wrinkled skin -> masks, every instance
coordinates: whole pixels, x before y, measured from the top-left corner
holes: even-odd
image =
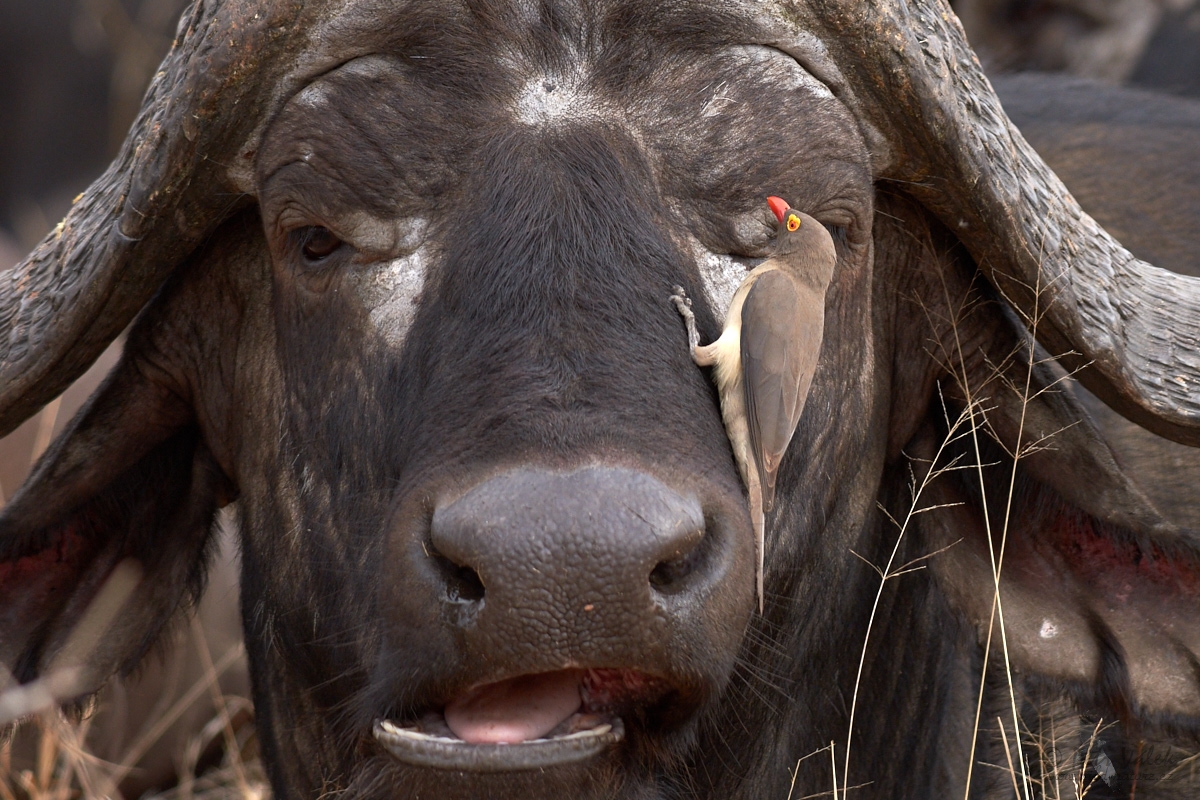
[[[863,131],[849,109],[784,51],[757,45],[745,24],[687,7],[644,14],[618,3],[506,15],[483,3],[470,23],[408,6],[379,21],[386,43],[310,80],[269,121],[254,159],[253,204],[230,219],[163,289],[130,335],[123,364],[47,457],[4,519],[9,571],[84,584],[123,554],[139,559],[153,579],[136,617],[112,637],[136,659],[199,583],[214,509],[237,498],[243,533],[243,614],[260,734],[277,796],[553,798],[786,797],[797,760],[837,740],[840,779],[851,704],[856,703],[848,783],[876,798],[961,796],[971,760],[1003,764],[1002,738],[990,721],[1008,712],[1002,671],[990,676],[980,734],[972,734],[991,586],[977,566],[1012,470],[1003,449],[1053,434],[1056,448],[1028,455],[1017,472],[1009,634],[1023,702],[1074,703],[1068,714],[1119,715],[1128,734],[1194,736],[1200,708],[1196,677],[1154,656],[1173,650],[1129,623],[1135,612],[1182,653],[1195,651],[1196,548],[1185,531],[1162,524],[1070,397],[1051,392],[1020,403],[1028,340],[956,239],[898,185],[877,183]],[[839,260],[826,300],[822,353],[805,410],[781,468],[766,540],[766,612],[753,614],[753,543],[745,501],[709,377],[693,365],[670,292],[684,285],[708,341],[740,277],[770,250],[768,193],[781,196],[831,229]],[[586,761],[542,770],[477,773],[416,767],[394,758],[370,733],[377,719],[413,720],[500,680],[579,668],[650,677],[620,684],[626,741]],[[929,569],[891,580],[872,609],[884,565],[911,501],[906,482],[922,473],[960,408],[978,399],[986,418],[977,447],[960,437],[949,451],[991,466],[938,479],[930,497],[947,508],[916,518],[894,564],[928,558]],[[0,639],[0,654],[28,681],[62,631],[32,624],[32,642]],[[832,777],[825,757],[805,760],[795,780],[797,797],[828,790]],[[975,770],[971,796],[1005,796],[1008,775]],[[34,601],[3,595],[0,610],[24,624]],[[478,498],[499,487],[514,500],[508,517]],[[635,522],[664,506],[681,525]],[[873,631],[859,682],[855,677],[869,619]],[[1033,391],[1052,380],[1035,369]]]

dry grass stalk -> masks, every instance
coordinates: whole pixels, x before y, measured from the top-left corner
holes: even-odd
[[[1063,748],[1057,720],[1078,716],[1062,707],[1047,715],[1040,712],[1038,733],[1029,732],[1020,713],[1018,699],[1025,696],[1014,677],[1009,655],[1000,590],[1006,543],[1013,520],[1013,505],[1019,461],[1052,445],[1050,439],[1062,430],[1030,442],[1024,440],[1027,407],[1042,393],[1058,390],[1058,384],[1074,376],[1073,371],[1034,391],[1033,374],[1045,362],[1038,360],[1033,342],[1041,312],[1035,302],[1033,315],[1025,319],[1031,338],[1000,364],[991,364],[991,380],[1000,380],[1021,399],[1017,444],[1008,453],[1012,461],[1002,518],[999,522],[999,547],[993,547],[993,522],[989,515],[988,486],[984,478],[984,462],[978,435],[981,428],[1004,447],[986,418],[992,410],[979,398],[984,394],[969,381],[958,323],[970,306],[970,298],[955,309],[947,291],[946,302],[954,315],[950,321],[955,352],[943,352],[943,363],[961,365],[952,374],[965,398],[965,407],[953,421],[944,400],[942,404],[948,433],[919,480],[910,468],[910,505],[904,521],[897,520],[887,509],[880,506],[886,517],[899,531],[886,566],[880,567],[852,551],[878,574],[880,582],[865,634],[851,704],[840,795],[845,799],[849,785],[850,746],[864,661],[882,591],[891,579],[923,567],[922,563],[945,551],[947,547],[896,568],[893,563],[913,518],[938,507],[921,507],[920,497],[934,479],[956,469],[976,471],[983,500],[980,504],[992,564],[993,596],[991,619],[987,631],[966,782],[963,789],[964,799],[970,796],[986,677],[997,627],[1003,656],[1011,719],[1009,723],[997,716],[998,734],[1006,755],[1006,765],[984,765],[1006,771],[1014,796],[1023,800],[1067,800],[1062,787],[1070,785],[1070,800],[1085,800],[1102,775],[1097,760],[1102,757],[1098,742],[1103,725],[1098,721],[1083,743]],[[969,436],[974,450],[974,463],[942,462],[948,445]],[[1162,785],[1186,767],[1200,767],[1200,753],[1181,758],[1180,762],[1157,782]],[[1024,356],[1024,386],[1015,386],[1003,373],[1020,356]],[[835,766],[835,789],[809,797],[838,796]],[[798,760],[787,800],[791,800],[799,768]],[[1042,286],[1030,287],[1034,296],[1040,298]],[[1014,736],[1010,739],[1007,725],[1012,724]],[[1046,723],[1050,729],[1049,738],[1044,734]]]
[[[199,696],[210,691],[219,710],[202,731],[191,739],[178,780],[178,787],[147,799],[189,797],[212,800],[263,800],[271,795],[262,765],[257,758],[245,762],[242,755],[253,735],[252,725],[244,725],[235,730],[230,709],[249,709],[249,702],[243,698],[222,696],[217,684],[220,674],[239,658],[243,649],[240,645],[227,653],[141,737],[129,747],[119,763],[109,763],[93,755],[88,749],[87,740],[91,718],[74,723],[57,711],[45,712],[25,723],[40,728],[35,761],[31,768],[14,769],[11,740],[0,748],[0,800],[74,800],[78,798],[122,797],[117,787],[136,767],[139,758]],[[222,764],[198,776],[196,767],[201,755],[215,738],[223,735],[227,737]]]

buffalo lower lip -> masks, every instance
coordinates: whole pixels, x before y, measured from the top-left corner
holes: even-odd
[[[473,772],[503,772],[529,770],[570,764],[590,759],[624,739],[624,727],[620,718],[612,718],[592,728],[560,736],[508,744],[471,744],[455,738],[425,733],[415,728],[399,726],[387,720],[377,722],[373,731],[374,736],[393,757],[411,765],[439,769]]]

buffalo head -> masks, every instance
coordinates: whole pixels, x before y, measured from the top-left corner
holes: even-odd
[[[1200,443],[1196,353],[1200,289],[1134,258],[1090,219],[1008,121],[947,7],[939,2],[372,2],[226,2],[193,4],[120,158],[0,290],[0,429],[8,430],[67,385],[136,315],[122,361],[0,517],[0,657],[24,683],[71,671],[73,696],[134,665],[201,588],[215,510],[237,500],[243,559],[243,617],[263,746],[278,796],[547,797],[784,797],[797,759],[835,741],[836,776],[823,758],[802,764],[803,795],[866,780],[878,798],[985,792],[994,776],[970,773],[978,758],[1003,759],[997,726],[970,727],[980,701],[1012,726],[1023,711],[1014,697],[1068,698],[1086,713],[1191,732],[1199,719],[1196,548],[1129,480],[1071,395],[1051,391],[1066,367],[1108,405],[1149,430],[1185,443]],[[754,544],[746,502],[711,382],[692,362],[670,297],[676,284],[689,292],[703,336],[712,338],[737,283],[772,247],[767,194],[781,195],[829,229],[837,252],[811,394],[780,470],[766,531],[766,610],[755,613]],[[74,634],[111,574],[135,576],[103,637]]]

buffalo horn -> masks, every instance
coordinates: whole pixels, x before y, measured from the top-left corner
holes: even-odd
[[[1185,444],[1200,445],[1200,281],[1169,273],[1135,258],[1086,213],[1008,119],[949,5],[941,0],[774,0],[771,26],[793,40],[813,37],[820,41],[845,82],[843,97],[890,146],[879,177],[899,183],[955,232],[995,287],[1016,307],[1040,342],[1069,369],[1081,368],[1079,380],[1114,409],[1142,427]]]

